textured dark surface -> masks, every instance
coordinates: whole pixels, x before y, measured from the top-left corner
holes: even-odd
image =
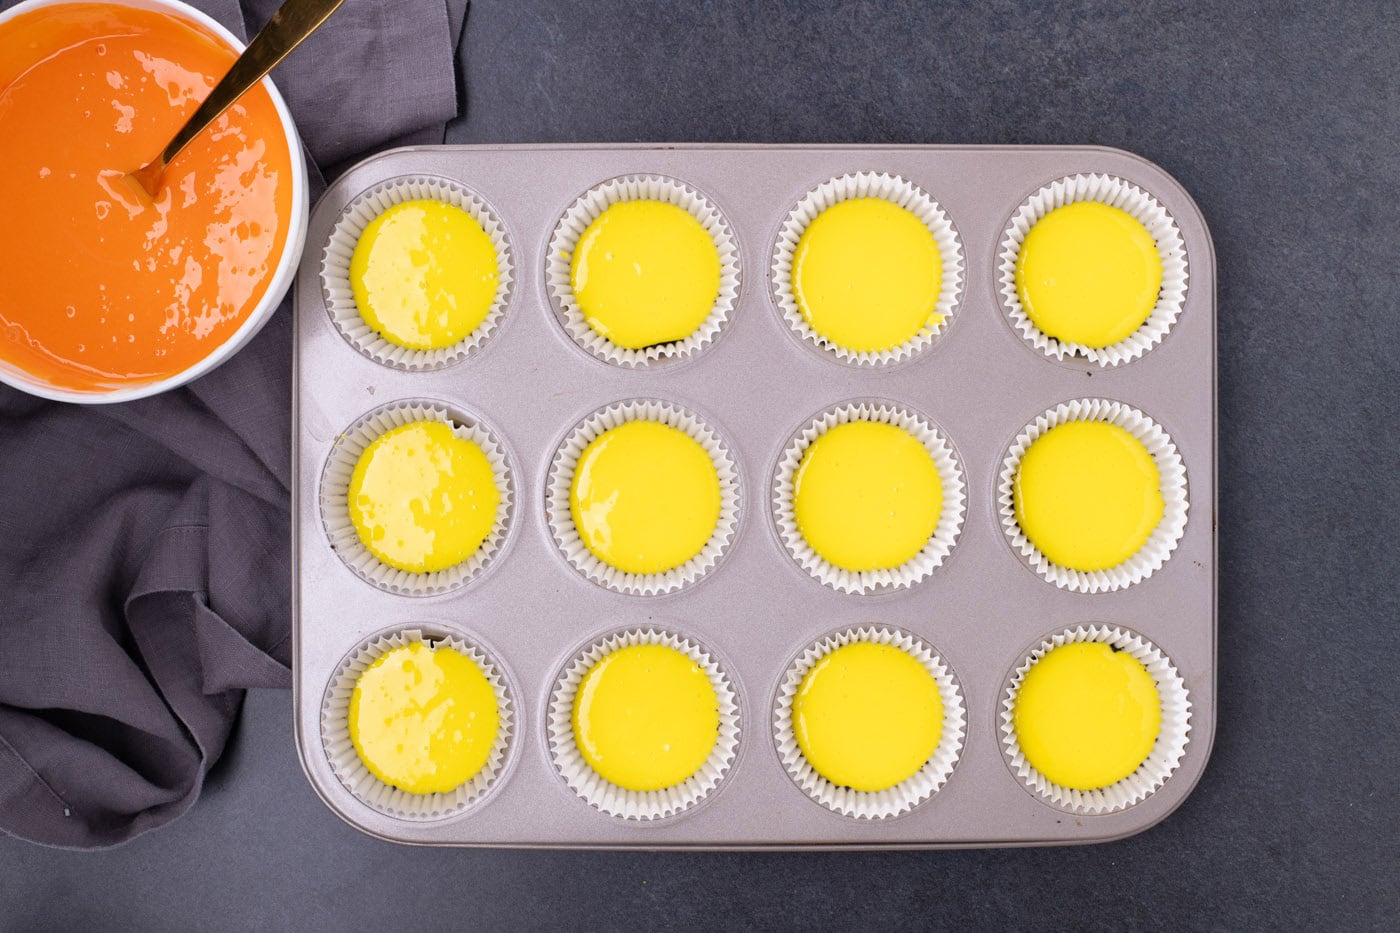
[[[1220,576],[1221,707],[1214,757],[1199,787],[1176,814],[1144,836],[1089,848],[863,855],[637,854],[411,850],[373,841],[340,824],[314,797],[295,763],[287,692],[253,691],[242,724],[199,805],[174,825],[107,853],[66,853],[0,839],[0,930],[70,929],[85,921],[148,929],[456,928],[482,926],[852,925],[909,927],[953,923],[1023,927],[1386,928],[1400,912],[1396,640],[1400,563],[1390,529],[1400,517],[1400,381],[1395,197],[1400,188],[1400,8],[1387,0],[1341,6],[1189,3],[987,3],[966,11],[929,5],[602,4],[477,0],[466,30],[469,118],[449,135],[457,142],[639,140],[1098,143],[1131,149],[1163,165],[1196,196],[1212,228],[1219,260]]]

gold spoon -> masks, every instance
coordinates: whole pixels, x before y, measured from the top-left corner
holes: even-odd
[[[211,92],[156,158],[130,175],[152,199],[157,195],[167,166],[196,136],[257,83],[333,13],[345,0],[286,0],[264,27],[254,38]]]

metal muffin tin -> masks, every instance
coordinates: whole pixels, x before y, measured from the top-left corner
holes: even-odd
[[[335,813],[369,835],[412,844],[620,848],[921,848],[1078,843],[1117,839],[1150,827],[1171,813],[1196,785],[1210,753],[1215,725],[1216,661],[1215,267],[1210,235],[1196,204],[1172,177],[1136,155],[1095,147],[529,145],[399,149],[356,165],[331,186],[314,209],[295,293],[293,536],[295,717],[299,755],[312,786]],[[480,579],[442,596],[405,597],[380,590],[356,576],[330,548],[317,501],[322,472],[338,433],[376,406],[409,398],[433,399],[482,418],[507,445],[514,466],[515,514],[503,549]],[[721,564],[692,587],[658,597],[622,595],[588,581],[570,566],[552,539],[545,515],[546,475],[557,446],[580,420],[609,403],[638,397],[673,401],[700,415],[727,438],[740,469],[740,520]],[[961,537],[942,567],[914,587],[880,595],[843,595],[808,576],[784,550],[770,513],[773,473],[784,444],[815,413],[852,398],[900,402],[928,415],[954,446],[965,471],[968,499]],[[572,342],[557,319],[545,286],[546,249],[555,225],[575,198],[601,181],[628,174],[661,174],[697,187],[726,215],[740,246],[742,285],[728,324],[709,348],[686,360],[630,370],[603,363]],[[375,633],[397,627],[457,632],[490,651],[515,686],[517,736],[496,788],[462,815],[411,822],[386,815],[357,800],[332,773],[321,740],[320,712],[327,684],[346,655]],[[389,178],[427,175],[456,180],[487,200],[510,234],[516,279],[500,328],[477,353],[442,370],[417,373],[396,370],[360,355],[332,325],[319,278],[321,255],[339,213],[356,195]],[[797,339],[773,305],[769,271],[775,238],[788,211],[815,185],[854,170],[896,173],[931,194],[955,224],[965,255],[963,294],[949,326],[931,348],[905,363],[875,368],[844,365]],[[611,630],[656,626],[696,639],[722,663],[740,693],[741,735],[737,757],[722,784],[700,804],[673,817],[643,822],[608,816],[578,797],[555,770],[545,738],[548,698],[562,668],[583,648]],[[1170,560],[1147,580],[1122,590],[1092,595],[1060,589],[1035,574],[1012,549],[997,520],[997,479],[1006,450],[1025,425],[1059,402],[1084,397],[1118,399],[1144,411],[1169,433],[1186,465],[1191,507],[1185,533]],[[800,650],[835,630],[875,623],[907,630],[932,646],[956,674],[967,709],[967,738],[952,776],[932,798],[897,818],[861,821],[826,809],[797,787],[780,762],[773,733],[773,706],[780,681]],[[1007,222],[1023,201],[1049,182],[1077,173],[1106,173],[1133,182],[1157,198],[1174,217],[1186,243],[1190,280],[1181,316],[1162,343],[1134,362],[1114,367],[1050,359],[1021,339],[1002,310],[995,283],[998,248]],[[1008,675],[1044,637],[1090,622],[1121,626],[1154,641],[1182,674],[1192,702],[1190,741],[1176,773],[1148,799],[1118,812],[1091,816],[1052,806],[1027,789],[1002,756],[999,715]]]

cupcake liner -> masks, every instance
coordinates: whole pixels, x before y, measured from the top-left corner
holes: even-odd
[[[715,431],[691,413],[666,401],[635,400],[617,403],[595,413],[573,429],[552,460],[547,487],[548,521],[556,544],[572,566],[590,580],[615,592],[637,595],[656,595],[676,591],[708,573],[723,555],[733,537],[739,514],[738,471],[731,453]],[[679,566],[659,574],[632,574],[604,563],[587,548],[574,524],[570,503],[571,482],[580,456],[591,441],[608,430],[632,420],[653,420],[685,432],[709,453],[718,474],[721,491],[720,515],[714,532],[698,554]]]
[[[874,366],[900,362],[926,350],[947,327],[958,305],[963,285],[964,256],[961,242],[945,211],[927,193],[901,177],[882,173],[856,172],[833,178],[809,192],[791,211],[780,229],[774,248],[771,266],[773,295],[782,317],[800,338],[845,363],[860,366]],[[914,338],[896,347],[882,351],[856,351],[841,346],[816,332],[803,315],[792,289],[791,277],[794,255],[799,241],[807,226],[823,211],[841,201],[867,197],[881,198],[912,212],[932,234],[939,249],[942,266],[942,284],[934,312],[943,316],[938,324],[925,326]]]
[[[1189,276],[1184,239],[1174,219],[1155,198],[1137,186],[1114,176],[1081,174],[1063,178],[1043,188],[1021,205],[1004,232],[999,252],[998,283],[1004,311],[1021,337],[1046,355],[1059,360],[1079,356],[1105,367],[1134,361],[1161,342],[1175,322],[1183,307]],[[1017,289],[1015,270],[1021,246],[1032,225],[1052,210],[1077,201],[1095,201],[1122,209],[1145,226],[1157,244],[1163,267],[1161,288],[1157,302],[1142,327],[1120,342],[1101,348],[1061,341],[1044,333],[1032,322],[1021,303]]]
[[[324,299],[333,322],[344,338],[361,353],[379,363],[400,370],[416,372],[440,369],[459,361],[480,347],[496,329],[511,295],[513,280],[512,255],[505,227],[493,209],[481,198],[458,183],[441,178],[416,176],[389,180],[376,185],[350,202],[340,215],[323,252],[320,273]],[[414,350],[392,343],[370,327],[361,316],[350,284],[349,271],[353,251],[367,225],[392,206],[412,200],[438,200],[465,210],[482,226],[495,247],[498,269],[497,294],[484,320],[471,334],[453,345],[429,350]]]
[[[322,704],[320,720],[323,747],[332,770],[346,789],[362,802],[380,812],[399,819],[417,821],[438,819],[458,814],[479,801],[493,787],[503,769],[514,739],[514,710],[511,692],[499,667],[476,646],[451,633],[441,637],[428,636],[416,628],[374,636],[359,646],[340,666],[328,686]],[[392,649],[422,642],[451,648],[471,658],[481,668],[494,690],[498,706],[499,728],[496,742],[485,765],[473,778],[451,792],[416,795],[392,786],[373,775],[364,764],[349,737],[348,722],[350,698],[359,676],[380,656]]]
[[[556,770],[576,793],[591,806],[609,815],[630,820],[649,821],[677,814],[698,804],[718,786],[735,760],[740,732],[738,696],[729,678],[709,653],[692,641],[665,631],[648,628],[619,632],[596,641],[571,661],[558,678],[549,704],[548,743]],[[654,791],[632,791],[609,782],[590,767],[577,746],[572,723],[573,704],[582,679],[598,661],[617,650],[639,644],[662,644],[685,654],[707,673],[719,702],[719,734],[713,751],[698,771],[680,784]]]
[[[735,238],[727,219],[702,193],[677,179],[656,175],[634,175],[609,180],[585,192],[567,210],[555,228],[548,247],[546,279],[557,317],[574,342],[600,360],[624,367],[641,367],[660,361],[683,358],[699,352],[717,336],[735,307],[740,284],[740,256]],[[714,239],[721,265],[720,290],[710,314],[693,334],[683,339],[636,349],[621,347],[594,331],[579,308],[573,291],[570,270],[572,253],[587,227],[612,204],[636,200],[655,200],[679,206],[692,215]]]
[[[1191,704],[1184,681],[1170,661],[1155,645],[1138,635],[1118,627],[1092,625],[1069,629],[1046,639],[1028,655],[1012,674],[1002,700],[1001,725],[1003,752],[1010,767],[1028,789],[1050,804],[1072,812],[1091,814],[1116,812],[1140,802],[1162,786],[1181,763],[1189,739]],[[1158,737],[1148,757],[1133,774],[1111,785],[1088,791],[1067,788],[1051,781],[1029,764],[1020,747],[1014,728],[1014,710],[1018,692],[1027,673],[1036,662],[1052,650],[1066,643],[1102,642],[1129,653],[1145,667],[1157,686],[1161,707],[1162,723]]]
[[[966,713],[960,689],[951,671],[926,643],[907,633],[881,626],[854,628],[826,637],[808,647],[789,668],[780,686],[774,710],[774,727],[778,753],[790,777],[810,797],[830,810],[859,819],[881,819],[899,816],[924,802],[946,783],[960,757],[966,730]],[[805,676],[825,655],[854,642],[872,642],[902,649],[919,661],[937,683],[944,712],[943,728],[938,747],[920,770],[894,786],[874,793],[837,785],[820,775],[807,761],[797,741],[792,722],[792,702]]]
[[[786,447],[777,466],[773,489],[773,509],[779,535],[792,558],[817,581],[841,592],[862,595],[909,587],[924,580],[943,563],[957,542],[965,513],[965,488],[962,469],[951,446],[928,420],[908,409],[878,403],[858,402],[836,406],[813,419]],[[943,510],[932,537],[912,559],[895,568],[852,572],[835,566],[815,552],[802,535],[796,520],[793,499],[793,479],[809,446],[822,434],[835,426],[855,421],[888,423],[903,428],[921,442],[934,461],[942,484]]]
[[[382,590],[399,595],[420,596],[441,594],[463,585],[484,571],[500,550],[513,518],[513,487],[504,447],[477,419],[428,400],[410,400],[388,404],[360,418],[337,438],[324,470],[321,483],[320,504],[323,523],[332,548],[357,576]],[[348,510],[348,488],[358,459],[372,442],[392,429],[418,421],[439,421],[451,426],[456,437],[476,443],[490,462],[500,496],[496,524],[474,554],[463,562],[447,569],[425,573],[410,572],[386,565],[366,548],[355,528]]]
[[[1148,578],[1169,559],[1184,533],[1189,506],[1185,468],[1177,449],[1165,431],[1142,412],[1120,402],[1087,398],[1066,402],[1045,412],[1019,434],[1005,457],[1000,475],[998,504],[1001,524],[1012,546],[1037,573],[1057,586],[1074,592],[1097,593],[1122,589]],[[1144,444],[1158,468],[1164,505],[1163,517],[1140,549],[1121,564],[1099,571],[1077,571],[1051,562],[1024,534],[1015,516],[1013,486],[1023,455],[1035,440],[1058,424],[1076,420],[1108,422],[1123,428]]]

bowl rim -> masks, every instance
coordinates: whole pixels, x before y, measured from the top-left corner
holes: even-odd
[[[203,358],[172,376],[139,385],[102,390],[84,391],[56,387],[14,366],[0,364],[0,383],[41,398],[80,404],[111,404],[148,397],[182,386],[214,370],[246,345],[266,325],[289,291],[301,260],[309,214],[310,200],[305,156],[289,108],[269,76],[260,82],[269,94],[281,123],[291,165],[292,195],[292,215],[279,261],[262,298],[238,329]],[[210,15],[180,0],[102,0],[117,6],[175,14],[207,29],[240,55],[246,44]],[[68,5],[81,0],[25,0],[0,13],[0,30],[13,18],[43,8]]]

